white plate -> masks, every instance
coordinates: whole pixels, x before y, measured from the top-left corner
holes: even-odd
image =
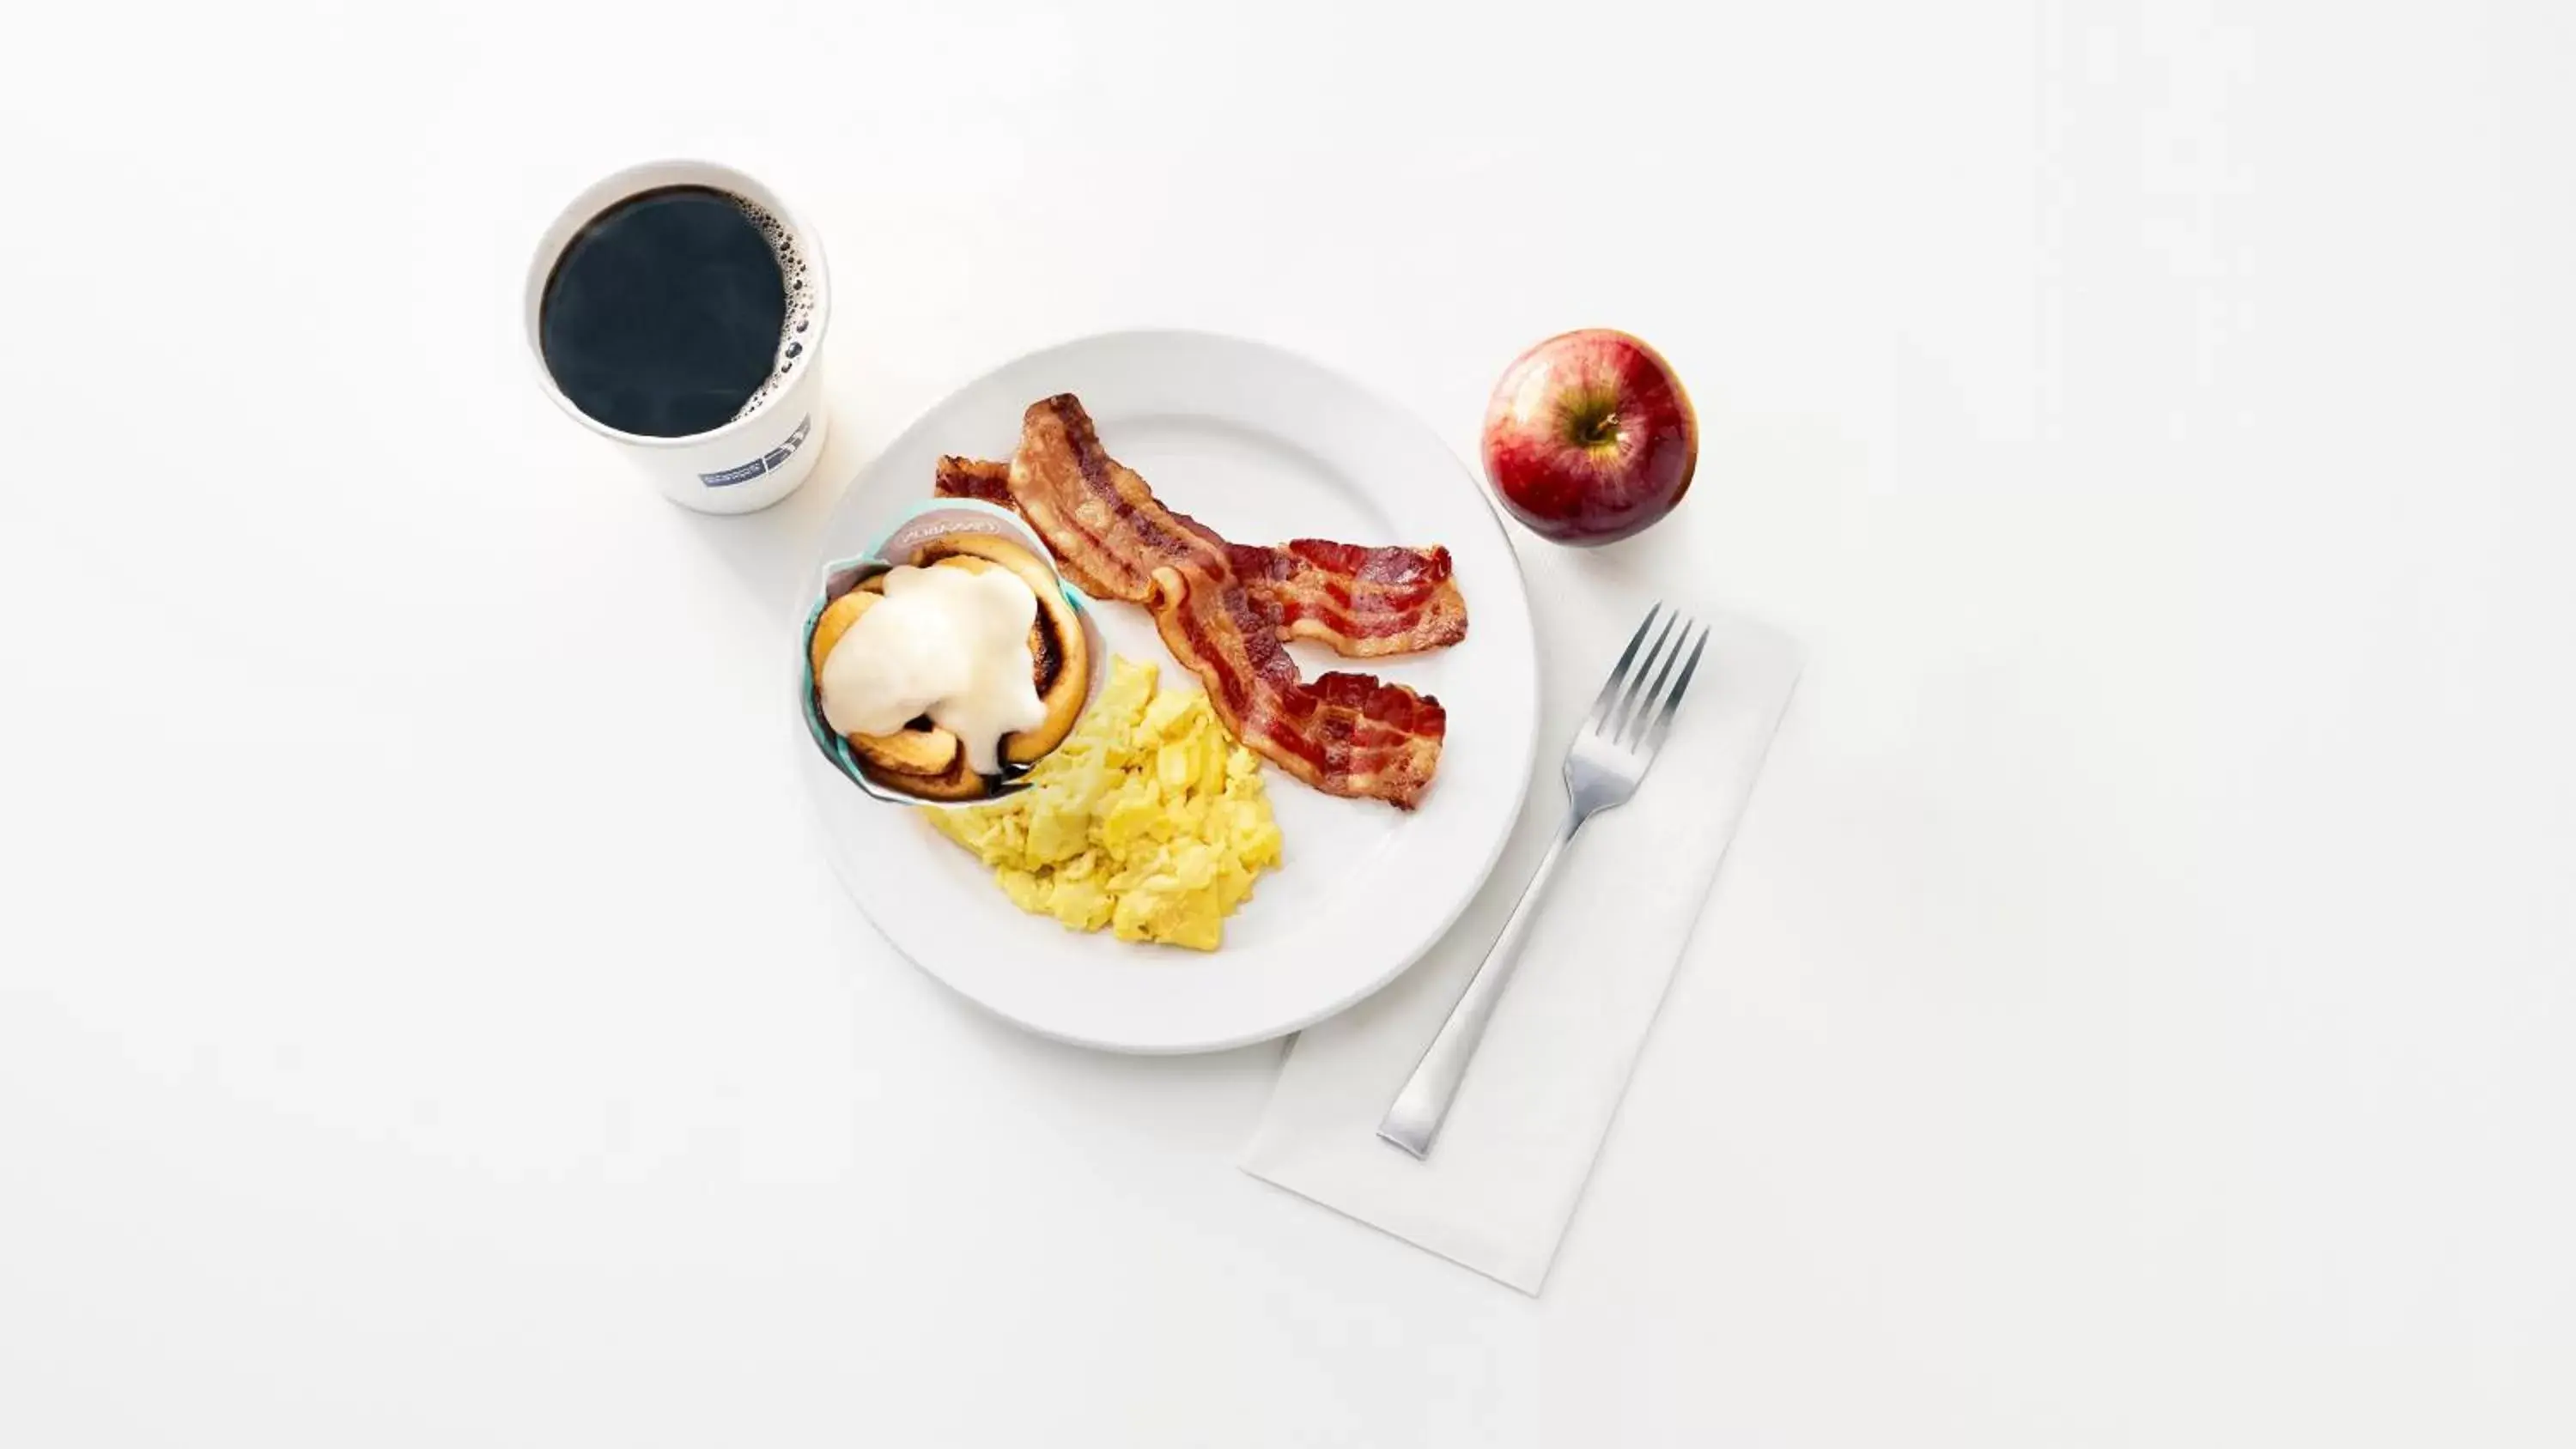
[[[1208,954],[1075,933],[1011,907],[981,865],[906,809],[871,800],[830,767],[796,726],[804,773],[836,871],[867,915],[904,955],[960,993],[1029,1030],[1082,1045],[1137,1052],[1211,1051],[1282,1035],[1350,1006],[1391,981],[1447,930],[1491,869],[1523,801],[1535,747],[1537,664],[1527,598],[1514,555],[1478,481],[1424,424],[1365,388],[1298,356],[1241,339],[1183,332],[1127,332],[1082,339],[1008,363],[936,405],[862,470],[835,509],[817,562],[863,553],[896,514],[928,497],[940,453],[1007,459],[1029,403],[1065,390],[1080,395],[1111,455],[1139,471],[1170,504],[1245,542],[1308,537],[1449,547],[1469,612],[1469,637],[1448,650],[1382,661],[1345,661],[1301,643],[1294,650],[1310,674],[1336,666],[1375,672],[1439,697],[1449,730],[1435,780],[1418,811],[1325,796],[1272,768],[1265,780],[1284,838],[1284,862],[1226,924],[1223,949]],[[1114,652],[1160,666],[1165,687],[1197,687],[1164,649],[1141,609],[1112,601],[1096,607]]]

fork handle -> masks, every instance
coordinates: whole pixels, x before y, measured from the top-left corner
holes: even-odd
[[[1565,851],[1586,818],[1572,812],[1539,863],[1502,930],[1411,1075],[1392,1103],[1378,1130],[1379,1137],[1418,1158],[1427,1156],[1495,1009],[1508,984],[1546,888]]]

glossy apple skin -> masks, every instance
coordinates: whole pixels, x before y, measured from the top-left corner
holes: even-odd
[[[1631,536],[1663,518],[1685,496],[1695,472],[1699,432],[1692,403],[1674,371],[1655,349],[1630,334],[1610,329],[1586,329],[1553,336],[1524,352],[1505,373],[1492,394],[1482,433],[1483,459],[1488,478],[1506,509],[1533,531],[1558,542],[1591,547]]]

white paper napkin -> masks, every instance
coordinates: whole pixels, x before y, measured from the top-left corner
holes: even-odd
[[[1672,734],[1632,803],[1592,820],[1570,848],[1517,970],[1428,1160],[1418,1161],[1374,1136],[1385,1110],[1492,942],[1565,809],[1559,774],[1566,744],[1654,593],[1638,582],[1592,577],[1558,591],[1533,567],[1545,671],[1539,755],[1527,806],[1494,876],[1456,928],[1400,980],[1357,1008],[1302,1033],[1289,1052],[1262,1122],[1241,1161],[1245,1170],[1532,1294],[1539,1290],[1690,932],[1703,906],[1800,671],[1800,650],[1785,635],[1746,619],[1699,610],[1714,634]]]

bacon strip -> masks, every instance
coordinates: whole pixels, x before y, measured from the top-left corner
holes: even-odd
[[[1445,712],[1436,699],[1366,675],[1334,672],[1306,682],[1282,645],[1282,617],[1253,598],[1235,572],[1231,549],[1207,529],[1163,506],[1140,477],[1105,454],[1079,401],[1068,393],[1036,403],[1025,414],[1022,441],[1007,474],[1008,499],[1058,556],[1067,575],[1088,593],[1147,606],[1167,647],[1206,686],[1212,708],[1239,742],[1326,794],[1385,800],[1403,809],[1414,809],[1436,770],[1445,731]],[[944,459],[940,470],[943,492],[968,475]]]
[[[1452,575],[1452,561],[1446,548],[1365,547],[1314,539],[1295,539],[1281,545],[1229,545],[1231,565],[1250,593],[1278,616],[1281,638],[1311,638],[1349,657],[1374,657],[1446,647],[1466,637],[1466,603]]]
[[[1152,613],[1159,634],[1177,659],[1206,685],[1212,708],[1238,740],[1292,775],[1329,794],[1385,800],[1404,810],[1414,809],[1434,774],[1445,737],[1445,711],[1436,699],[1368,675],[1334,671],[1305,682],[1263,615],[1235,581],[1167,568],[1157,570],[1158,594]]]
[[[1172,520],[1227,550],[1230,567],[1256,605],[1273,617],[1279,638],[1314,640],[1347,657],[1380,657],[1446,647],[1465,637],[1467,609],[1446,548],[1366,547],[1309,538],[1275,545],[1234,545],[1185,515],[1171,513]],[[1010,489],[1010,464],[944,456],[937,468],[936,491],[942,496],[972,498],[1016,508]],[[1095,592],[1080,576],[1076,586]],[[1067,560],[1069,576],[1078,570]]]

